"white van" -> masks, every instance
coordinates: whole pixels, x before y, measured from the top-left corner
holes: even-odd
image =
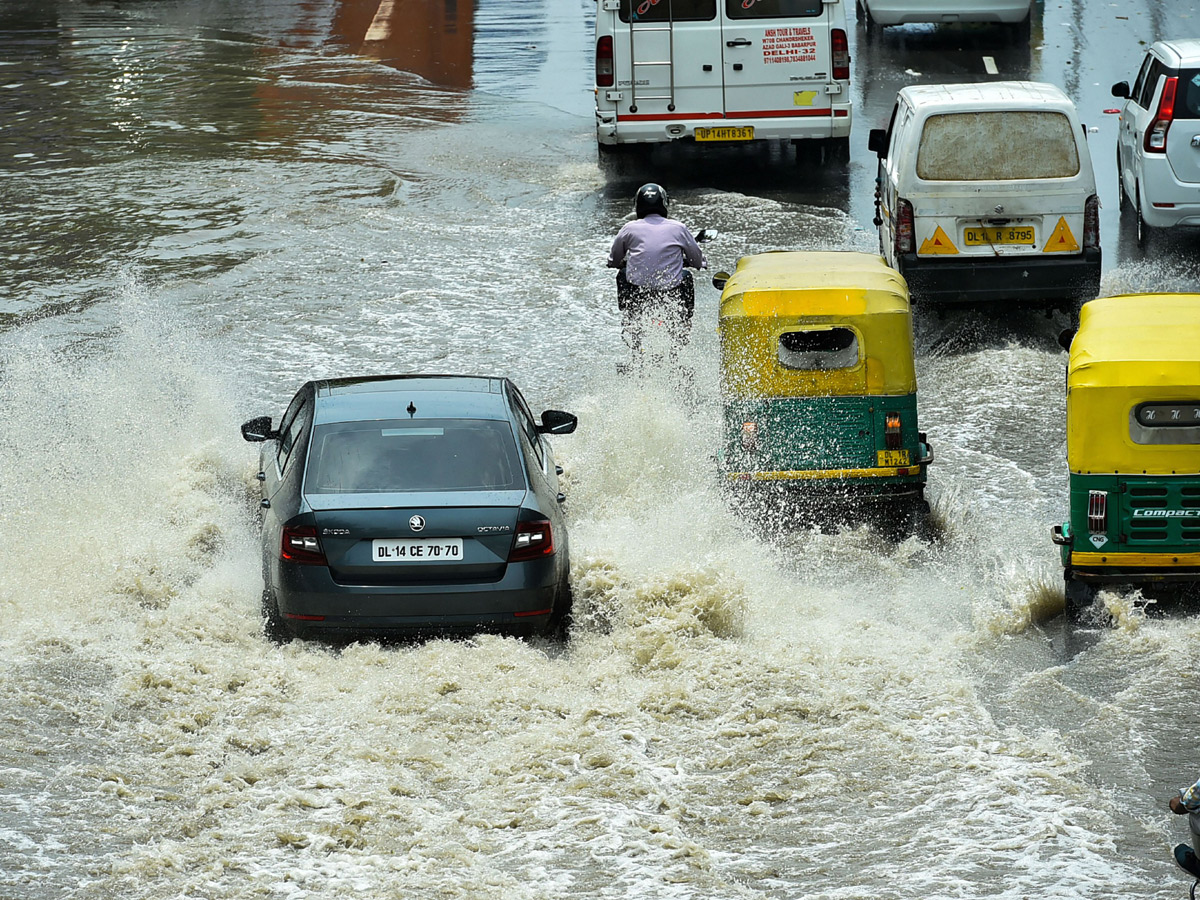
[[[848,160],[851,111],[849,56],[844,0],[597,0],[595,78],[597,138],[601,152],[626,144],[676,141],[719,142],[766,140],[818,140],[835,155]]]
[[[1085,131],[1069,98],[1054,85],[1028,82],[910,86],[900,90],[888,128],[871,130],[869,146],[879,157],[875,215],[884,257],[905,276],[914,299],[927,302],[1002,301],[1053,301],[1063,307],[1097,297],[1100,279],[1099,202]]]

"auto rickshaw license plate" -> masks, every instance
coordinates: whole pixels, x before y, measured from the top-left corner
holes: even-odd
[[[877,451],[877,465],[880,467],[901,467],[910,465],[910,451],[907,449],[899,450],[881,450]]]
[[[726,127],[695,127],[694,132],[695,141],[735,141],[754,140],[754,126],[728,126]]]
[[[964,229],[964,243],[969,246],[992,245],[997,244],[1020,245],[1033,245],[1035,241],[1035,230],[1033,226],[1002,226],[998,227],[969,227]]]

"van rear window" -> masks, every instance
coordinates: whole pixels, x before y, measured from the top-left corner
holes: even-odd
[[[824,6],[823,0],[725,0],[727,17],[731,19],[754,18],[775,18],[814,17],[823,14]]]
[[[1179,87],[1177,93],[1183,102],[1177,102],[1174,113],[1174,119],[1200,119],[1200,70],[1194,69],[1186,69],[1179,72]]]
[[[710,21],[716,18],[716,0],[620,0],[619,19],[624,22]]]
[[[850,328],[834,328],[783,332],[778,338],[777,360],[786,368],[807,371],[852,368],[859,363],[859,352],[857,335]]]
[[[932,116],[926,121],[919,145],[916,168],[918,177],[930,181],[997,181],[1072,177],[1081,170],[1075,132],[1068,117],[1060,112],[994,111],[944,114]]]

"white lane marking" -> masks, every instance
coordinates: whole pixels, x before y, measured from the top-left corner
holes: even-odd
[[[982,59],[987,73],[991,75],[995,75],[1000,73],[993,57],[989,56],[984,56]]]

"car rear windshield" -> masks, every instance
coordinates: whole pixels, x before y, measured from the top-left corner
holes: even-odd
[[[423,420],[387,420],[325,424],[315,428],[310,448],[305,491],[318,494],[524,489],[518,453],[509,422],[496,420],[427,419]]]
[[[816,330],[794,331],[785,332],[779,336],[777,354],[779,361],[785,368],[808,371],[837,369],[854,367],[859,361],[858,338],[852,329],[835,327]]]
[[[710,21],[716,18],[717,0],[620,0],[619,16],[622,22]]]
[[[918,150],[917,174],[920,179],[931,181],[998,181],[1073,177],[1081,170],[1076,138],[1070,119],[1060,112],[1012,111],[945,113],[932,116],[926,121]]]
[[[1174,113],[1174,117],[1178,119],[1200,119],[1200,70],[1194,69],[1186,69],[1180,71],[1179,77],[1178,98]]]

